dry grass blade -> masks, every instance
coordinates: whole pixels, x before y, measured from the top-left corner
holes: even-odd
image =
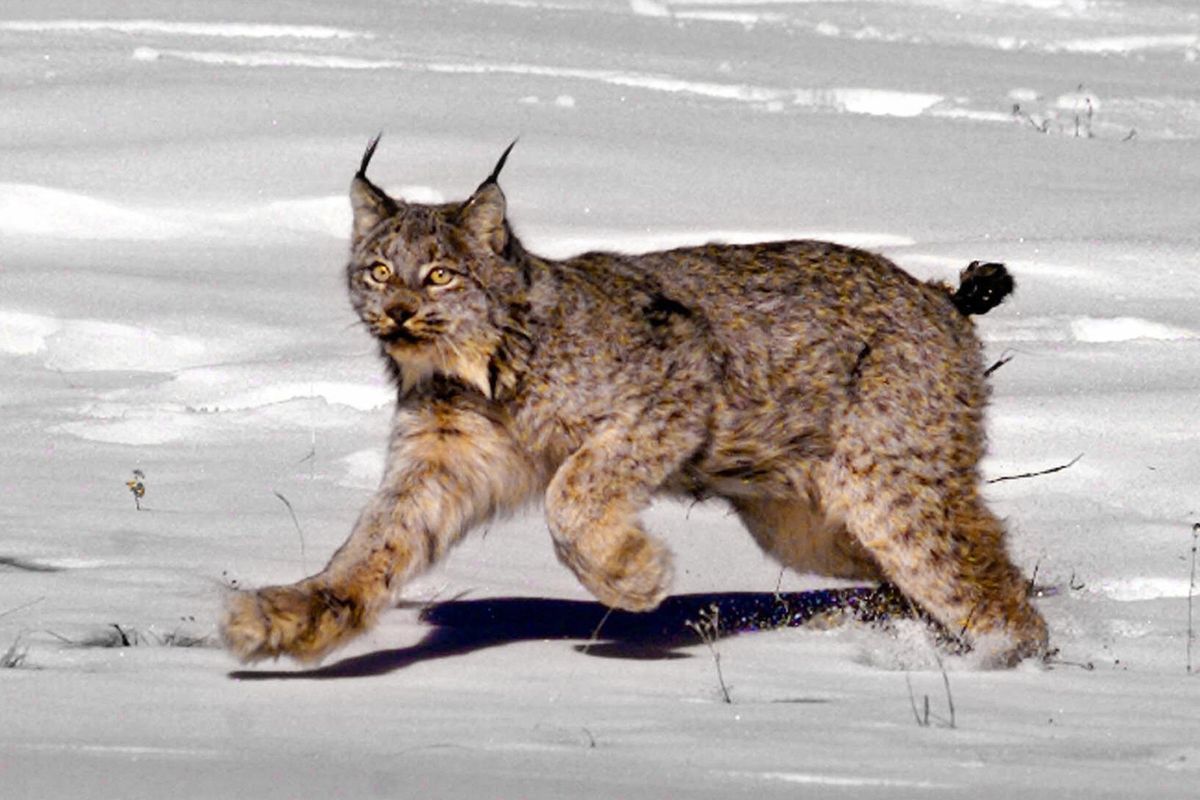
[[[36,599],[10,609],[0,612],[0,618],[19,612],[45,600],[45,597],[40,597]]]
[[[293,507],[289,500],[278,491],[273,490],[273,494],[285,505],[290,515],[298,535],[300,544],[300,552],[302,564],[302,570],[304,575],[308,574],[306,563],[306,552],[304,536]]]
[[[19,634],[10,646],[0,657],[0,669],[13,669],[21,667],[25,661],[28,653],[28,648],[23,645]]]
[[[984,377],[988,377],[997,370],[1012,361],[1016,354],[1009,351],[1005,351],[1000,358],[984,371]]]
[[[1064,464],[1044,470],[994,478],[987,481],[988,484],[996,483],[1013,480],[1036,477],[1062,471],[1073,466],[1083,458],[1082,452],[1070,461]]]
[[[1196,583],[1197,557],[1198,542],[1200,542],[1200,523],[1195,523],[1192,527],[1191,566],[1188,596],[1188,606],[1187,643],[1186,647],[1187,653],[1187,660],[1186,669],[1188,674],[1192,674],[1193,670],[1192,661],[1192,653],[1195,636],[1193,621],[1193,597],[1195,593]]]
[[[715,644],[720,637],[719,608],[715,603],[705,611],[701,612],[699,620],[687,622],[688,627],[695,631],[701,640],[708,648],[713,659],[722,698],[726,704],[732,704],[732,699],[724,680],[720,662],[720,654]]]

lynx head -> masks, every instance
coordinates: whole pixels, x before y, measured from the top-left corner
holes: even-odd
[[[411,203],[389,196],[366,177],[366,170],[378,142],[378,136],[368,146],[351,186],[353,221],[350,261],[346,271],[352,304],[379,344],[404,394],[436,376],[451,378],[492,398],[507,354],[505,344],[514,326],[511,313],[523,287],[519,269],[511,260],[519,247],[505,220],[505,198],[496,180],[513,145],[507,148],[491,174],[465,202],[434,205]]]

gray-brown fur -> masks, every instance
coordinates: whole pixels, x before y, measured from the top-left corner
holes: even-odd
[[[789,567],[838,576],[890,580],[934,617],[1004,665],[1046,650],[1047,628],[1027,598],[1025,579],[1007,556],[1002,525],[985,507],[978,492],[987,388],[974,326],[948,286],[920,282],[878,255],[817,240],[701,246],[635,256],[595,252],[556,262],[528,253],[511,232],[496,172],[464,203],[428,206],[390,198],[366,178],[369,150],[351,188],[355,219],[347,281],[353,306],[377,340],[399,391],[384,480],[347,539],[323,571],[297,584],[232,594],[222,626],[226,644],[244,661],[283,655],[316,660],[368,625],[395,601],[406,581],[438,560],[473,526],[530,502],[542,500],[556,554],[598,600],[620,609],[652,610],[669,591],[672,564],[666,547],[644,530],[637,515],[659,493],[727,499],[763,549]],[[982,293],[992,306],[1012,289],[1010,282]],[[998,274],[974,272],[972,297]]]

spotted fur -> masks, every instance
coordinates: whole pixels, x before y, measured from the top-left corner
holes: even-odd
[[[789,567],[849,578],[887,579],[952,631],[1005,665],[1046,651],[1047,628],[1027,597],[1026,580],[1007,555],[1004,530],[980,498],[978,464],[985,448],[984,413],[987,395],[980,344],[968,314],[987,310],[1012,289],[992,264],[967,270],[960,290],[919,281],[876,254],[827,242],[795,241],[690,247],[636,256],[595,251],[557,262],[530,254],[512,233],[496,169],[465,202],[425,206],[390,197],[365,177],[373,142],[351,187],[354,221],[347,281],[353,306],[375,339],[397,386],[397,405],[383,481],[347,540],[321,572],[299,583],[232,594],[222,626],[226,644],[244,661],[283,655],[317,660],[363,629],[396,600],[406,581],[439,560],[472,526],[541,498],[556,554],[590,592],[612,608],[652,610],[670,590],[671,560],[667,548],[644,529],[638,515],[656,495],[667,493],[728,500],[762,549]]]

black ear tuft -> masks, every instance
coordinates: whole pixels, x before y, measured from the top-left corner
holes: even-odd
[[[514,139],[503,152],[491,173],[480,185],[476,191],[490,184],[494,184],[498,183],[499,174],[503,168],[510,153],[519,139]]]
[[[1015,281],[1004,265],[1000,263],[973,261],[961,272],[959,288],[952,294],[952,300],[960,312],[965,315],[982,315],[1001,303],[1015,289]]]
[[[365,178],[366,171],[382,136],[382,132],[380,132],[370,141],[362,158],[358,172],[356,173],[356,177]]]
[[[353,222],[351,238],[352,247],[358,247],[371,231],[385,219],[396,214],[402,205],[388,196],[384,191],[369,180],[365,174],[367,168],[381,137],[380,133],[370,141],[361,161],[360,166],[351,183],[350,197],[353,214]]]
[[[463,204],[458,213],[457,222],[479,241],[486,244],[498,255],[506,252],[511,236],[505,219],[506,209],[506,200],[498,182],[499,175],[517,141],[515,138],[503,152],[491,173],[477,188],[470,198]]]

